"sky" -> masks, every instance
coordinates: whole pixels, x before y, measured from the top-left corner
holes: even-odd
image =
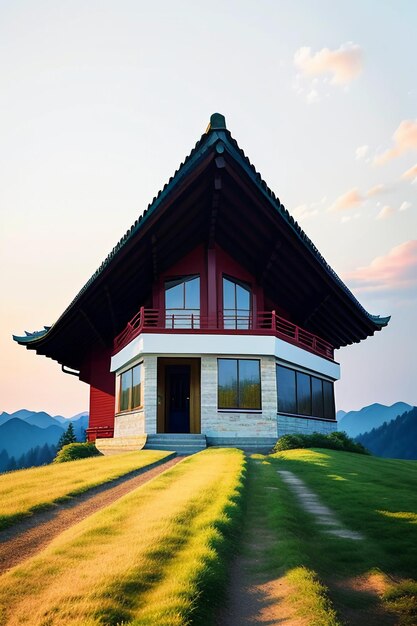
[[[391,404],[399,400],[417,405],[417,331],[417,4],[411,0],[346,2],[294,0],[221,1],[64,0],[0,1],[0,316],[0,412],[26,408],[70,416],[88,408],[88,386],[62,373],[58,364],[14,344],[10,335],[37,330],[54,322],[184,159],[204,131],[213,111],[225,114],[228,128],[267,182],[335,270],[370,313],[393,316],[388,327],[362,342],[336,352],[343,376],[335,386],[337,409],[352,410],[376,402]]]

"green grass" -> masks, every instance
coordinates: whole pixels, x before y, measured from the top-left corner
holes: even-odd
[[[298,613],[308,617],[310,624],[366,623],[369,615],[382,610],[389,624],[389,610],[397,613],[396,623],[405,625],[412,624],[417,612],[416,580],[417,576],[417,462],[389,460],[330,450],[302,450],[280,452],[266,457],[256,456],[258,462],[254,470],[256,479],[249,491],[258,515],[263,517],[266,527],[278,540],[268,551],[261,565],[264,575],[277,571],[289,581],[296,579],[293,596],[297,598]],[[333,536],[322,531],[312,516],[303,510],[298,500],[277,473],[278,469],[290,470],[305,482],[319,497],[323,504],[329,506],[348,529],[359,531],[366,538],[362,541],[354,541]],[[365,583],[371,586],[376,581],[382,589],[364,589]],[[319,583],[315,592],[311,581]]]
[[[189,458],[63,533],[41,553],[0,577],[0,625],[62,626],[69,624],[87,626],[103,624],[115,626],[119,624],[171,626],[191,624],[208,624],[213,607],[219,602],[226,577],[226,563],[239,526],[245,465],[242,451],[226,449],[210,449]]]
[[[11,472],[0,475],[0,501],[1,505],[0,522],[0,529],[7,527],[38,510],[47,508],[69,497],[78,495],[94,487],[114,480],[137,469],[141,469],[153,463],[160,461],[171,453],[165,452],[143,450],[126,454],[110,456],[104,456],[79,460],[69,463],[56,464]]]
[[[255,455],[250,461],[248,474],[247,503],[247,514],[245,520],[245,536],[252,534],[267,538],[257,546],[257,553],[256,565],[252,566],[252,576],[255,581],[262,583],[279,579],[281,584],[288,588],[285,600],[292,605],[296,618],[305,619],[305,623],[317,626],[340,626],[340,622],[329,597],[327,588],[322,584],[314,567],[314,561],[309,558],[307,547],[314,536],[315,530],[298,505],[286,486],[279,477],[274,464],[269,457]]]

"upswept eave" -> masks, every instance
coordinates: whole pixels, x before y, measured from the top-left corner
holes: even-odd
[[[390,320],[390,316],[383,317],[371,314],[364,308],[345,284],[322,256],[318,249],[263,179],[237,142],[226,127],[224,117],[217,113],[212,115],[208,128],[168,181],[148,205],[144,211],[127,231],[111,251],[96,271],[86,283],[53,325],[42,330],[31,333],[26,332],[25,336],[13,335],[13,340],[22,345],[33,348],[42,343],[52,335],[59,324],[75,306],[80,299],[118,256],[124,248],[137,234],[162,203],[176,188],[192,168],[211,148],[215,148],[216,144],[222,143],[226,151],[240,164],[256,187],[268,200],[274,209],[288,225],[300,241],[319,263],[330,277],[347,296],[355,306],[371,323],[376,331],[387,325]]]

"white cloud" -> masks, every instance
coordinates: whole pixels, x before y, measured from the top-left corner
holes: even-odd
[[[412,206],[410,202],[406,201],[404,201],[399,208],[399,211],[402,212],[407,210]]]
[[[297,50],[294,56],[294,63],[298,70],[305,76],[312,77],[322,75],[330,75],[332,84],[347,85],[361,73],[363,66],[362,51],[359,45],[349,42],[334,50],[324,48],[313,54],[310,47],[302,47]]]
[[[357,148],[355,152],[355,156],[356,160],[359,160],[364,159],[367,154],[369,150],[369,146],[367,145],[362,145]]]
[[[305,203],[298,206],[292,211],[297,220],[302,220],[313,217],[317,216],[320,212],[320,211],[324,206],[327,200],[325,195],[321,200],[310,203]]]
[[[320,98],[318,93],[316,89],[311,89],[307,95],[307,97],[306,98],[308,103],[311,104],[320,102]]]
[[[393,147],[387,150],[381,154],[376,156],[374,160],[375,164],[381,165],[410,151],[417,151],[417,119],[415,120],[403,120],[393,134]]]

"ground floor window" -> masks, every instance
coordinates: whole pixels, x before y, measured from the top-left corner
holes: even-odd
[[[124,372],[118,377],[119,381],[119,411],[121,412],[135,409],[143,406],[143,396],[142,367],[142,362],[134,367]]]
[[[260,361],[256,359],[218,359],[218,409],[225,409],[248,410],[261,410],[261,390]]]
[[[298,371],[277,364],[276,371],[277,376],[278,410],[281,413],[285,413],[329,419],[335,420],[335,409],[333,383],[329,381]]]

